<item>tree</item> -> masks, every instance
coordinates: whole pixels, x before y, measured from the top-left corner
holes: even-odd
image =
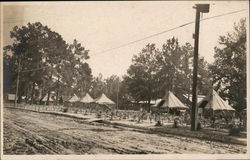
[[[157,49],[156,49],[154,44],[149,44],[145,46],[139,54],[140,55],[134,55],[133,59],[132,60],[132,64],[127,71],[128,75],[124,77],[124,81],[127,83],[129,92],[134,99],[135,101],[139,101],[143,100],[148,102],[149,105],[152,98],[156,98],[157,89],[156,89],[158,81],[156,74],[158,72],[157,57],[160,53]]]
[[[160,81],[159,90],[159,98],[163,97],[166,92],[167,91],[171,91],[175,93],[181,99],[183,94],[188,94],[191,92],[192,78],[192,58],[193,48],[191,44],[187,43],[185,45],[181,46],[177,38],[173,37],[173,38],[167,40],[165,44],[164,43],[162,49],[162,53],[158,58],[158,64],[160,65],[160,69],[157,75],[160,78],[159,83]]]
[[[119,83],[119,102],[118,104],[120,108],[123,104],[123,108],[127,109],[126,108],[126,104],[130,103],[131,101],[132,100],[133,100],[129,92],[129,87],[125,80],[126,75],[124,76],[123,76],[121,81]]]
[[[89,56],[88,54],[89,50],[87,50],[80,44],[82,43],[78,43],[76,39],[75,39],[72,44],[70,44],[68,48],[69,54],[68,56],[69,60],[67,61],[65,66],[69,67],[71,73],[70,74],[71,76],[66,75],[68,74],[67,68],[65,68],[67,72],[64,73],[64,76],[65,74],[67,80],[66,80],[69,85],[70,83],[70,87],[72,87],[74,93],[81,97],[82,96],[84,96],[89,90],[91,85],[92,77],[92,73],[91,69],[86,61],[88,58],[89,60]]]
[[[13,61],[11,56],[6,52],[6,49],[3,55],[3,92],[5,97],[7,93],[13,93],[13,90],[11,85],[13,82],[13,75],[11,74],[13,71],[13,67],[11,66],[14,66],[14,61]]]
[[[211,90],[212,86],[212,82],[211,78],[212,80],[211,72],[209,70],[209,66],[208,62],[203,58],[205,57],[199,57],[198,63],[198,67],[197,84],[198,94],[205,95],[207,95]]]
[[[34,95],[36,86],[42,85],[42,78],[40,77],[45,77],[49,75],[53,67],[53,64],[57,63],[57,60],[61,60],[59,56],[63,54],[64,47],[66,43],[59,34],[50,30],[47,26],[43,26],[39,21],[35,23],[28,23],[27,26],[17,27],[16,25],[10,33],[10,36],[14,41],[12,45],[7,45],[4,49],[5,54],[9,54],[12,62],[13,68],[11,73],[13,78],[14,78],[11,85],[16,89],[14,84],[17,79],[17,69],[19,65],[21,71],[20,74],[20,81],[18,99],[20,103],[21,96],[26,95],[31,97],[31,102],[33,102]],[[45,69],[34,70],[40,68],[44,68],[48,67]],[[29,96],[29,91],[31,91]]]
[[[9,45],[4,48],[4,62],[6,70],[9,68],[10,72],[10,83],[9,92],[15,92],[16,90],[17,70],[19,61],[21,70],[20,74],[19,97],[25,95],[26,97],[31,99],[31,104],[36,97],[43,98],[46,94],[48,95],[47,104],[49,104],[49,98],[52,91],[56,93],[56,102],[58,101],[58,97],[60,92],[64,94],[73,92],[82,95],[88,91],[90,87],[90,83],[92,79],[91,70],[86,60],[89,59],[88,50],[81,46],[75,39],[72,44],[68,45],[58,33],[43,25],[39,22],[34,23],[28,23],[27,26],[18,27],[14,27],[10,34],[14,41],[13,45]]]
[[[180,45],[177,38],[173,37],[173,38],[167,40],[165,44],[163,44],[161,52],[157,49],[156,49],[154,44],[148,44],[142,51],[138,56],[134,56],[132,60],[133,64],[129,67],[128,71],[128,75],[124,77],[124,83],[128,86],[128,90],[133,98],[137,101],[145,100],[149,102],[149,99],[161,98],[165,95],[166,91],[171,91],[175,93],[182,101],[186,100],[187,105],[191,103],[185,99],[183,95],[186,94],[190,95],[191,91],[192,82],[193,54],[193,46],[189,43],[185,43],[185,45]],[[210,84],[210,79],[208,69],[208,64],[202,56],[199,60],[198,77],[198,88],[199,94],[206,94]]]
[[[37,44],[42,46],[41,50],[43,53],[42,61],[45,66],[47,66],[46,71],[47,74],[42,77],[39,78],[45,80],[46,80],[47,92],[47,105],[49,105],[49,99],[51,96],[51,91],[54,91],[59,85],[58,83],[61,72],[61,66],[63,61],[66,57],[67,53],[67,45],[66,43],[61,36],[61,35],[53,31],[52,31],[47,27],[45,27],[45,33],[46,33],[42,42],[41,42]],[[56,104],[58,100],[58,94],[56,96]],[[56,79],[57,76],[57,81]],[[57,92],[58,93],[58,89]]]
[[[112,75],[106,79],[105,80],[106,87],[105,92],[108,97],[115,102],[117,101],[117,97],[119,93],[118,94],[119,90],[120,84],[121,83],[119,77],[115,75]]]
[[[190,95],[191,91],[192,81],[192,77],[193,57],[193,47],[190,43],[186,43],[183,47],[182,45],[181,48],[183,54],[180,62],[181,64],[180,68],[181,74],[178,74],[181,76],[178,79],[180,84],[181,84],[182,93],[184,94],[188,94],[188,96]]]
[[[183,94],[190,94],[191,92],[192,81],[193,75],[192,76],[193,62],[193,46],[189,43],[185,43],[185,45],[180,45],[177,38],[173,37],[173,38],[168,40],[163,46],[162,50],[162,54],[159,60],[159,63],[161,66],[159,77],[162,76],[161,80],[164,87],[161,86],[161,97],[163,93],[164,95],[167,89],[175,93],[180,99]],[[198,74],[198,94],[207,94],[208,88],[211,88],[210,83],[210,77],[208,69],[208,64],[204,57],[199,57]]]
[[[93,98],[97,98],[98,97],[103,93],[105,93],[106,87],[105,81],[104,80],[102,74],[97,75],[99,76],[93,78],[92,84],[90,89],[90,93]]]
[[[230,104],[239,112],[246,108],[246,19],[241,19],[238,24],[234,24],[234,31],[224,36],[220,36],[218,41],[219,45],[215,47],[215,56],[214,54],[215,62],[210,67],[213,77],[213,83],[216,89],[222,97],[228,99]]]
[[[162,45],[162,55],[160,60],[161,68],[162,75],[164,75],[164,78],[161,79],[164,80],[163,84],[165,89],[172,91],[174,91],[175,90],[177,86],[176,81],[178,79],[177,76],[178,71],[181,66],[181,62],[183,54],[177,38],[173,37],[172,39],[168,39],[166,43]],[[163,73],[164,71],[165,73],[165,74]]]

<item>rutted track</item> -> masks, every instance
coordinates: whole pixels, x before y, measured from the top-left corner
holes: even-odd
[[[144,133],[143,131],[136,131],[123,127],[115,127],[107,125],[97,124],[87,124],[86,122],[72,118],[57,115],[38,113],[16,109],[4,108],[4,154],[124,154],[163,153],[246,153],[246,146],[225,144],[217,142],[202,141],[194,138],[188,138],[168,135],[164,136],[153,134]]]

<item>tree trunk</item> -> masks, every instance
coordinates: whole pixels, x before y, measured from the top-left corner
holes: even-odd
[[[41,93],[40,100],[40,106],[43,102],[42,101],[44,97],[43,96],[45,86],[44,88],[45,84],[45,82],[43,81]]]
[[[50,97],[50,95],[51,85],[49,81],[48,95],[47,93],[48,97],[47,98],[47,105],[49,105]],[[51,81],[52,79],[52,74],[51,72],[50,79]]]
[[[35,83],[34,81],[32,84],[32,87],[31,98],[30,105],[34,104],[33,103],[34,95]]]
[[[18,100],[17,98],[17,103],[19,103],[19,105],[22,101],[22,95],[20,94],[17,96]]]
[[[148,107],[147,111],[149,112],[150,111],[150,107],[151,97],[149,97],[148,102]]]
[[[19,91],[17,97],[17,103],[21,103],[22,101],[23,89],[21,85],[19,87]]]
[[[48,92],[47,96],[48,94],[47,101],[47,105],[49,105],[50,97],[50,88],[49,86]]]
[[[30,91],[30,87],[27,87],[27,91],[25,93],[25,103],[28,104],[29,103],[28,100],[28,96]]]
[[[57,87],[56,100],[55,105],[59,104],[58,103],[59,91],[59,77],[58,75],[57,83]]]
[[[174,81],[175,83],[175,70],[176,70],[174,65],[173,75],[171,84],[172,86],[171,87],[171,91],[174,92],[175,85]]]

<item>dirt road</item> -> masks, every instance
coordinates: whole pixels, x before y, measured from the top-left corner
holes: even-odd
[[[146,154],[151,153],[156,154],[165,153],[206,153],[210,154],[215,153],[246,153],[246,146],[237,145],[233,145],[216,142],[202,141],[194,138],[190,138],[168,135],[161,135],[145,133],[144,132],[127,128],[115,126],[109,126],[101,124],[88,124],[82,120],[66,117],[48,114],[25,111],[17,109],[4,108],[4,154]]]

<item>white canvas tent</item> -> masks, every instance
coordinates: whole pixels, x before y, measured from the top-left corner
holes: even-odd
[[[156,106],[159,107],[163,108],[178,109],[182,110],[185,109],[190,109],[182,103],[171,91],[168,91],[165,96],[164,96],[160,102],[158,102]]]
[[[163,100],[161,99],[156,99],[155,102],[156,103],[151,106],[155,107]]]
[[[42,100],[42,102],[47,102],[48,96],[47,94]],[[49,102],[53,102],[54,101],[51,97],[51,95],[49,98]]]
[[[14,101],[15,99],[15,94],[8,94],[7,97],[9,101]]]
[[[79,99],[74,93],[74,96],[69,99],[69,102],[73,103],[78,101]]]
[[[217,92],[213,90],[212,93],[205,97],[202,101],[198,103],[199,108],[211,109],[215,111],[224,111],[222,110],[234,111],[234,108],[231,107],[228,103],[229,102],[224,101],[218,94]]]
[[[60,98],[63,102],[67,102],[73,97],[69,96],[61,96]]]
[[[86,103],[90,103],[94,102],[93,98],[87,93],[84,97],[79,100],[79,102]]]
[[[111,100],[103,93],[100,97],[94,100],[95,103],[106,105],[114,105],[115,103]]]
[[[203,100],[206,96],[204,95],[197,95],[197,101],[198,103]],[[186,97],[191,103],[192,101],[192,95],[184,94],[185,99]]]

